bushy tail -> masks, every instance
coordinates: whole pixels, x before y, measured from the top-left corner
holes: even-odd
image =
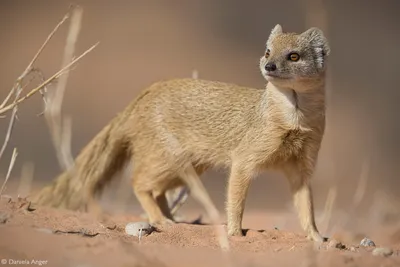
[[[76,159],[72,169],[61,174],[49,185],[44,188],[35,195],[33,199],[34,203],[41,205],[74,210],[88,210],[88,205],[92,204],[94,199],[103,189],[106,184],[112,179],[115,174],[123,168],[126,162],[131,156],[130,144],[124,124],[124,113],[117,116],[95,136],[85,148],[81,152]]]

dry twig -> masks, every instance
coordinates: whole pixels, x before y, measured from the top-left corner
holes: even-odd
[[[98,42],[92,46],[83,53],[68,64],[41,84],[32,90],[24,96],[20,98],[14,103],[12,103],[0,109],[0,115],[5,113],[12,109],[17,105],[23,102],[31,97],[46,86],[70,70],[70,68],[90,52],[100,43]]]
[[[0,190],[0,196],[1,196],[5,188],[7,182],[9,178],[14,165],[17,157],[18,153],[16,148],[14,148],[13,152],[9,166],[6,177],[5,181],[4,181],[2,186]]]

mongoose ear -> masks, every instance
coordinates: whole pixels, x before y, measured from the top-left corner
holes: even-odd
[[[321,51],[322,49],[323,55],[324,56],[328,56],[330,53],[330,48],[328,42],[323,33],[323,31],[318,28],[314,27],[312,27],[306,31],[301,34],[300,33],[300,37],[304,39],[307,43],[311,44],[317,51]]]
[[[270,46],[271,41],[278,35],[283,33],[283,32],[282,28],[280,24],[277,24],[272,30],[268,38],[267,42],[267,46]]]
[[[275,36],[278,34],[282,34],[283,30],[282,31],[282,26],[279,24],[277,24],[272,30],[270,36],[272,35]]]

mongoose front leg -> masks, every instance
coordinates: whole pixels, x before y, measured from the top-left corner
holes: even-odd
[[[307,234],[307,238],[316,242],[323,242],[323,238],[320,234],[318,230],[315,222],[312,191],[310,183],[311,172],[307,173],[301,173],[300,169],[292,166],[291,166],[285,170],[286,176],[290,184],[294,205],[297,211],[300,222],[303,229]]]
[[[242,221],[247,193],[250,185],[251,180],[251,176],[250,172],[237,166],[232,166],[231,172],[228,183],[228,192],[226,210],[227,208],[227,221],[228,235],[233,236],[243,236],[242,227]]]

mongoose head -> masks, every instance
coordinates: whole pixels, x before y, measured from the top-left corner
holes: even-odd
[[[313,88],[313,84],[317,84],[323,82],[323,78],[326,70],[326,61],[330,51],[329,45],[321,30],[317,28],[311,28],[301,34],[291,33],[284,33],[281,26],[278,23],[273,29],[266,44],[265,55],[260,58],[260,69],[266,80],[276,86],[288,88],[301,91]]]

